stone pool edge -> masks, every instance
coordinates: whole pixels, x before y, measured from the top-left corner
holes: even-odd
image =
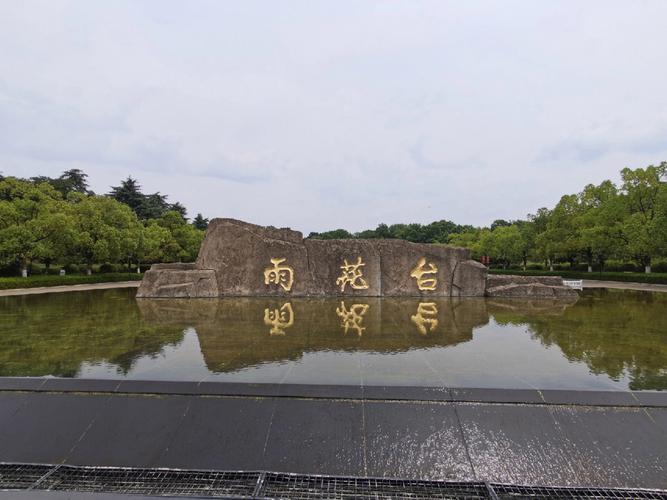
[[[94,379],[78,379],[43,377],[0,377],[0,392],[105,393],[121,394],[210,396],[326,399],[415,401],[541,405],[564,405],[630,407],[667,407],[667,391],[613,391],[536,389],[468,388],[439,387],[322,385],[256,383],[166,381]]]

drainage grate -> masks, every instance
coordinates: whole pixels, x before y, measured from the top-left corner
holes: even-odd
[[[158,469],[136,469],[62,466],[38,485],[38,489],[65,491],[90,492],[109,492],[127,494],[226,497],[251,497],[259,480],[260,473],[244,472],[189,471]]]
[[[37,482],[48,473],[54,469],[54,466],[48,465],[16,464],[0,464],[0,489],[27,489]]]
[[[590,488],[546,487],[533,487],[510,485],[493,484],[492,487],[498,498],[504,500],[530,499],[531,500],[542,499],[585,500],[608,499],[649,499],[662,500],[667,499],[667,492],[663,491],[635,489],[612,489]]]
[[[308,500],[321,499],[408,499],[415,500],[436,498],[458,500],[476,500],[561,499],[566,500],[641,499],[667,500],[667,490],[571,488],[527,486],[474,482],[429,481],[308,475],[267,472],[242,472],[74,466],[0,463],[0,490],[42,490],[163,496],[227,498],[283,498]]]
[[[430,499],[434,498],[447,499],[475,500],[488,498],[487,489],[484,483],[449,482],[362,478],[326,476],[309,476],[305,475],[268,473],[265,478],[261,492],[262,496],[271,498],[328,499],[380,499],[389,498]]]

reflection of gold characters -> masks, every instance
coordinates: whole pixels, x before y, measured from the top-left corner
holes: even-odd
[[[417,313],[411,316],[412,322],[416,325],[419,332],[423,335],[427,335],[427,333],[435,330],[438,325],[438,321],[437,317],[438,311],[436,303],[428,302],[430,303],[420,303],[418,306]]]
[[[361,257],[359,256],[356,264],[349,264],[346,258],[344,260],[344,264],[340,267],[343,271],[340,277],[336,279],[336,284],[341,286],[341,291],[345,291],[345,285],[348,284],[354,289],[368,289],[369,287],[368,283],[363,278],[363,273],[359,268],[366,265],[362,261]]]
[[[294,323],[294,313],[290,302],[284,304],[280,309],[273,309],[265,308],[264,313],[264,323],[268,326],[273,326],[270,330],[270,335],[285,335],[285,329],[291,327]]]
[[[419,258],[417,265],[412,270],[410,276],[416,279],[419,290],[436,290],[437,278],[434,276],[425,278],[424,275],[436,274],[438,270],[436,265],[432,263],[428,262],[429,269],[425,269],[426,261],[426,257]]]
[[[271,258],[270,260],[274,267],[266,268],[264,272],[264,282],[266,285],[273,283],[282,287],[286,291],[290,291],[292,287],[294,279],[294,270],[290,266],[284,265],[278,265],[286,261],[286,258]]]
[[[344,333],[347,334],[349,328],[351,328],[357,331],[358,336],[362,336],[363,331],[367,328],[361,326],[363,321],[363,317],[369,308],[369,304],[353,304],[349,310],[346,308],[345,303],[341,301],[340,307],[336,309],[336,313],[342,320],[341,326],[344,328]]]

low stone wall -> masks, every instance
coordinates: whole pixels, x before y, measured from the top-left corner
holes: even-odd
[[[511,298],[530,298],[565,299],[574,300],[578,299],[578,293],[573,289],[564,285],[562,277],[554,276],[523,276],[501,275],[489,275],[487,278],[486,296],[490,297]]]

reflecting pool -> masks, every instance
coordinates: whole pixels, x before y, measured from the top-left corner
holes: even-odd
[[[7,297],[0,298],[0,376],[43,376],[201,381],[206,380],[275,383],[410,385],[463,387],[667,390],[667,294],[612,290],[588,290],[573,304],[555,302],[471,298],[426,301],[417,299],[294,299],[287,301],[270,298],[219,299],[135,299],[135,289],[115,290]]]

